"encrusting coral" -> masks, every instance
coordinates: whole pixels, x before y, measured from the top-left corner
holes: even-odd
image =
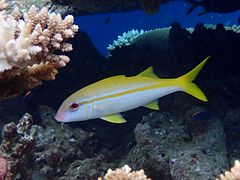
[[[113,171],[114,170],[109,169],[105,175],[104,178],[99,177],[98,180],[151,180],[150,178],[146,178],[148,177],[144,174],[144,170],[134,171],[127,165],[126,165],[121,168],[117,168],[117,169]]]
[[[54,54],[57,51],[67,52],[72,50],[72,45],[64,41],[70,38],[73,38],[75,33],[78,31],[78,26],[73,24],[74,18],[70,14],[63,19],[60,14],[50,13],[46,7],[39,10],[34,6],[29,9],[27,13],[21,14],[17,8],[14,9],[10,15],[6,10],[8,4],[3,0],[0,3],[0,20],[1,24],[0,31],[0,85],[0,100],[24,91],[28,91],[34,87],[41,84],[43,80],[53,80],[58,71],[56,70],[63,67],[71,60],[67,56]]]
[[[232,167],[230,171],[226,171],[224,174],[220,174],[219,178],[216,178],[216,180],[219,180],[220,177],[220,180],[239,180],[240,178],[240,161],[238,160],[236,160],[233,167]]]

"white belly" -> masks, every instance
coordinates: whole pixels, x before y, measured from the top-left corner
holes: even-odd
[[[92,117],[90,118],[98,118],[106,116],[112,114],[120,113],[121,112],[130,110],[138,107],[143,106],[161,97],[180,90],[180,88],[178,87],[166,87],[164,88],[158,88],[152,89],[136,92],[126,94],[114,97],[103,99],[93,102],[92,106],[93,108],[92,113]]]

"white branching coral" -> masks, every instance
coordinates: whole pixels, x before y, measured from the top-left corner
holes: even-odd
[[[230,171],[226,171],[224,174],[220,174],[220,177],[215,179],[218,180],[239,180],[240,178],[240,161],[236,160],[234,165],[231,169]]]
[[[127,46],[131,45],[132,41],[138,37],[139,36],[145,33],[145,31],[144,30],[140,30],[140,31],[132,29],[131,31],[125,32],[120,36],[121,35],[118,35],[118,39],[113,41],[113,43],[108,45],[107,49],[110,51],[114,50],[117,47]]]
[[[23,62],[30,65],[31,55],[35,55],[41,51],[43,49],[39,46],[34,46],[31,41],[31,32],[29,28],[29,24],[21,20],[16,21],[13,16],[5,14],[4,10],[3,12],[0,13],[0,23],[1,21],[0,32],[0,72],[11,69],[14,66],[21,66]],[[17,35],[18,31],[20,33]]]
[[[67,51],[72,51],[72,45],[64,42],[65,40],[73,37],[75,32],[77,32],[78,28],[76,25],[73,25],[73,16],[68,15],[63,20],[60,14],[49,13],[47,8],[43,8],[39,11],[35,6],[32,6],[30,10],[23,15],[23,19],[19,19],[18,16],[8,15],[5,10],[0,12],[0,20],[1,24],[0,29],[0,72],[10,69],[15,66],[22,66],[31,65],[45,61],[50,61],[55,62],[57,67],[64,67],[69,60],[67,56],[56,55],[52,53],[56,50]],[[18,9],[15,9],[14,14],[18,13]]]
[[[41,84],[41,80],[47,80],[54,79],[58,68],[64,67],[70,60],[67,56],[54,54],[56,51],[61,52],[67,52],[72,50],[72,45],[64,42],[69,38],[73,38],[75,33],[78,31],[78,26],[73,24],[74,18],[70,14],[63,19],[60,14],[50,13],[47,8],[43,8],[40,10],[33,6],[25,13],[22,15],[16,7],[10,15],[6,10],[8,4],[4,0],[0,0],[0,20],[1,24],[0,29],[0,85],[4,81],[24,75],[27,81],[29,80],[27,87],[25,89],[29,89],[37,85]],[[45,72],[45,77],[39,77],[42,75],[41,71]],[[25,85],[21,86],[23,90]]]
[[[103,179],[102,178],[98,178],[98,180],[151,180],[150,178],[146,178],[148,177],[144,174],[144,170],[134,171],[127,165],[126,165],[121,168],[119,168],[113,171],[114,170],[109,169]]]
[[[109,44],[107,48],[110,53],[109,55],[111,55],[111,51],[115,50],[117,47],[120,48],[123,46],[137,45],[137,46],[145,44],[153,44],[162,48],[167,48],[168,46],[168,37],[170,29],[169,27],[164,27],[166,28],[159,28],[151,30],[133,30],[126,32],[125,32],[121,35],[119,35],[117,40],[114,40],[112,44]]]

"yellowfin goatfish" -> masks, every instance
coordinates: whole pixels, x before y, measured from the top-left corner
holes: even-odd
[[[208,59],[208,57],[203,61],[190,72],[182,76],[177,78],[165,79],[157,77],[153,72],[152,66],[135,76],[127,77],[124,75],[119,75],[107,78],[87,86],[74,93],[65,100],[60,107],[55,117],[58,122],[71,122],[88,120],[98,118],[114,123],[122,123],[127,122],[120,113],[126,111],[142,106],[155,110],[159,110],[157,98],[179,91],[185,92],[203,101],[207,101],[207,99],[203,92],[192,82],[196,77]]]

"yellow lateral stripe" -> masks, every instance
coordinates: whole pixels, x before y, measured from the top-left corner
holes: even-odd
[[[88,101],[84,101],[79,104],[83,104],[81,105],[85,104],[92,103],[92,102],[101,100],[109,98],[113,98],[122,96],[123,95],[134,93],[142,91],[146,91],[147,90],[160,88],[163,87],[170,87],[170,85],[173,85],[172,81],[173,83],[172,79],[168,79],[169,81],[167,82],[169,83],[163,82],[167,84],[165,85],[162,85],[159,87],[159,84],[153,85],[148,86],[134,89],[126,91],[120,92],[118,93],[105,96],[96,98]],[[171,80],[171,84],[170,82]]]

